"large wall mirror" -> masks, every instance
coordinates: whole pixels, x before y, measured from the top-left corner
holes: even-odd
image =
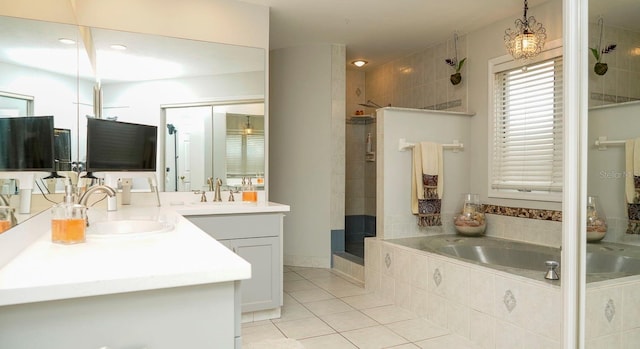
[[[587,195],[594,199],[596,211],[587,206],[587,216],[596,213],[606,221],[607,229],[602,242],[588,242],[587,247],[587,270],[585,330],[586,347],[631,348],[640,346],[640,316],[637,311],[637,300],[640,293],[640,277],[626,269],[629,253],[637,258],[640,247],[640,227],[632,221],[638,212],[627,198],[636,196],[634,186],[634,163],[640,170],[640,149],[635,157],[626,150],[629,139],[636,144],[636,150],[640,148],[640,2],[623,0],[589,0],[589,33],[588,134],[588,166]],[[605,281],[598,279],[606,274],[594,274],[604,261],[596,261],[592,251],[606,251],[610,256],[611,267],[618,267],[618,275],[625,278]],[[607,275],[616,275],[610,271]]]
[[[204,189],[208,177],[220,177],[227,185],[234,186],[242,176],[260,177],[264,170],[264,139],[265,53],[264,49],[86,27],[0,16],[0,112],[4,118],[34,115],[53,115],[55,128],[65,135],[59,139],[68,146],[69,160],[59,170],[78,170],[86,159],[86,119],[96,117],[117,121],[158,126],[157,180],[159,189],[168,191]],[[187,169],[191,177],[187,186],[175,181],[185,174],[184,159],[181,168],[176,168],[176,150],[184,152],[185,143],[201,138],[197,148],[192,141],[190,152],[199,155],[203,160]],[[61,191],[64,184],[41,181],[33,192]],[[9,179],[2,179],[3,194],[16,193]],[[134,180],[134,189],[148,190],[148,182]],[[208,120],[199,112],[190,113],[199,108],[209,110]],[[189,131],[190,126],[201,122],[200,133]]]

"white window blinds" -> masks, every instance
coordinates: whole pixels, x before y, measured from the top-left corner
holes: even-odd
[[[530,65],[496,73],[494,84],[494,105],[495,115],[494,119],[491,185],[493,190],[517,192],[562,192],[563,155],[562,132],[563,127],[562,106],[562,57],[557,57],[552,59]]]
[[[264,134],[258,134],[227,133],[226,146],[226,158],[227,175],[230,177],[254,176],[259,173],[264,173]]]

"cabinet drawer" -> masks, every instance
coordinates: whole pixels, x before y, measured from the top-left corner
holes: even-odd
[[[279,236],[281,231],[282,214],[251,214],[249,215],[215,215],[187,216],[186,218],[211,236],[218,240],[231,239],[260,237]]]

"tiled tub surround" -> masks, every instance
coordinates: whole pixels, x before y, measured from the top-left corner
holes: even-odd
[[[640,317],[638,313],[640,306],[640,276],[592,283],[587,284],[585,324],[586,349],[628,349],[640,347]]]
[[[513,270],[487,267],[415,248],[417,238],[401,239],[407,246],[388,241],[371,238],[365,240],[365,258],[367,267],[365,271],[366,288],[384,299],[430,320],[472,341],[482,348],[561,348],[562,307],[559,283],[543,279],[544,272],[513,274]],[[640,321],[637,317],[637,310],[640,305],[640,276],[636,275],[609,280],[589,283],[587,287],[587,348],[637,348],[640,344]],[[604,247],[599,244],[590,244],[589,249]],[[456,237],[460,239],[474,240],[479,238]]]
[[[366,288],[400,307],[414,312],[474,342],[482,348],[560,348],[562,309],[560,289],[558,285],[534,280],[524,277],[392,243],[387,241],[370,238],[365,240],[365,272]]]

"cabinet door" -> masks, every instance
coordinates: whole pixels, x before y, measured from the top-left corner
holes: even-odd
[[[220,241],[241,257],[251,264],[251,268],[252,274],[251,279],[241,281],[241,292],[242,312],[248,312],[275,308],[280,306],[281,282],[280,248],[279,237],[266,237],[264,238],[238,239]]]

